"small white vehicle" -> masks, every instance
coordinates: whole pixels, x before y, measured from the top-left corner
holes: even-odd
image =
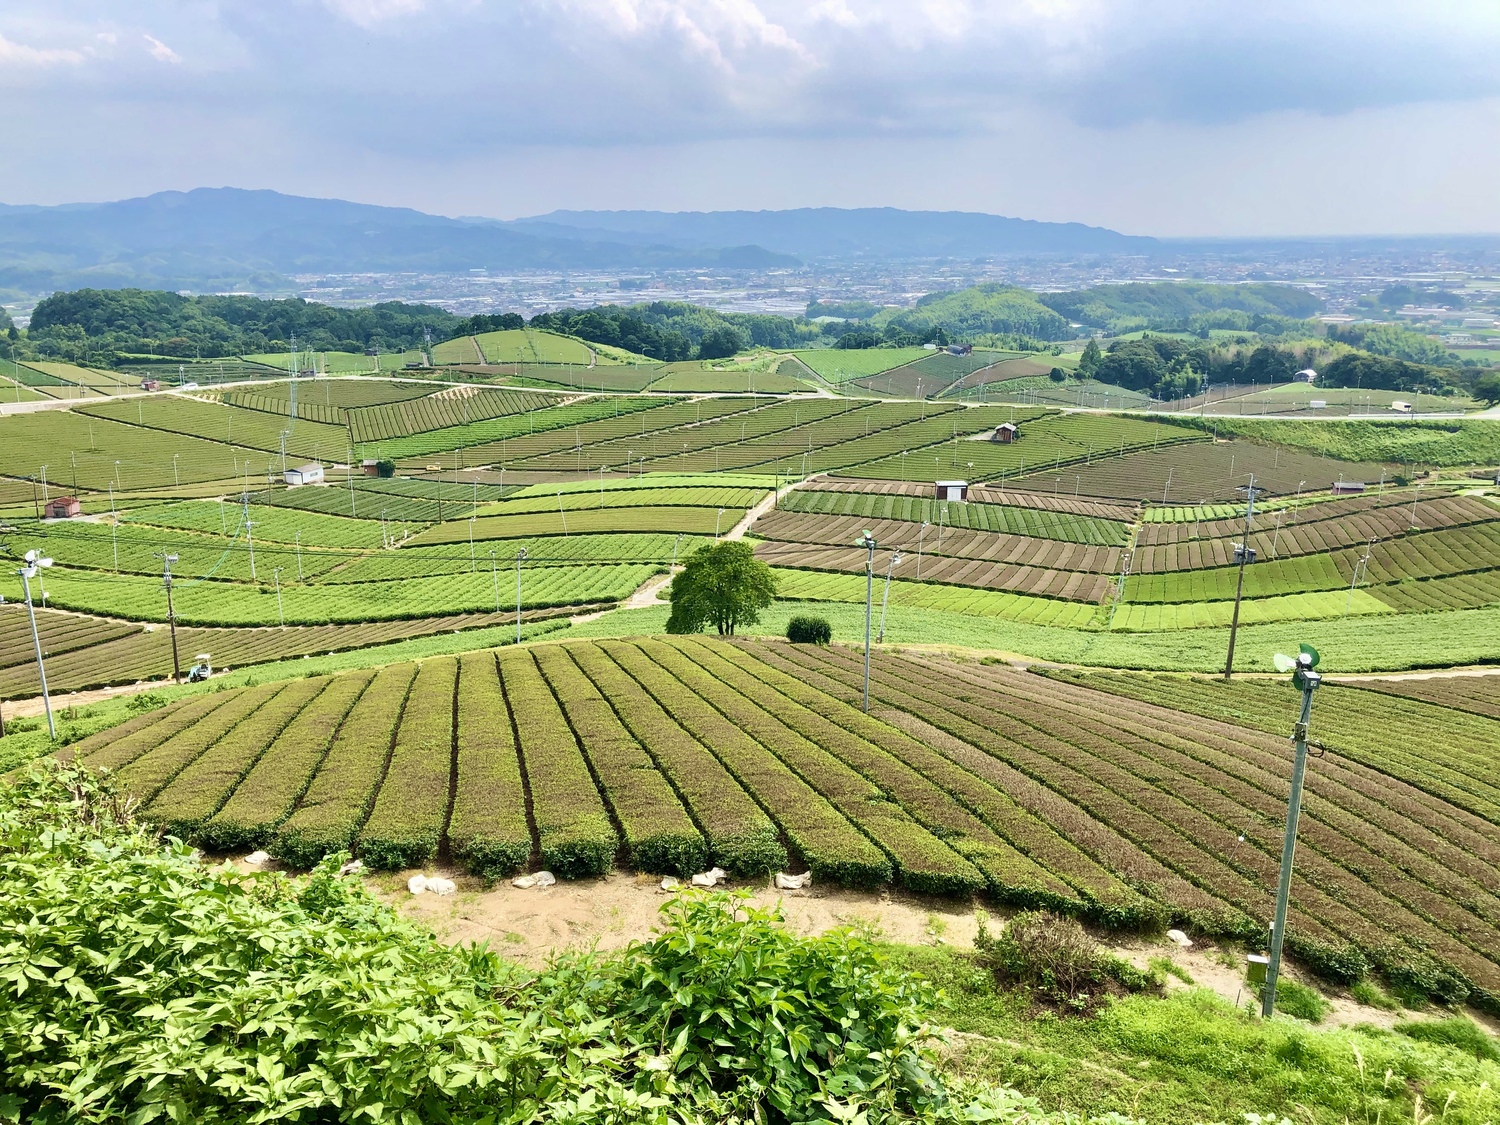
[[[201,653],[196,656],[196,661],[188,671],[188,682],[193,683],[200,682],[210,677],[212,673],[210,654],[206,653]]]
[[[192,381],[184,383],[179,387],[179,390],[186,391],[190,391],[199,389],[199,383]]]

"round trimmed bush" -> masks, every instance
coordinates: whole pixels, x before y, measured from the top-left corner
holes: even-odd
[[[824,645],[830,642],[832,635],[831,625],[826,619],[809,615],[796,615],[789,620],[786,633],[787,638],[791,643]]]

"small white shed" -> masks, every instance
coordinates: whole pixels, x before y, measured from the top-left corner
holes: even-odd
[[[968,482],[960,480],[935,481],[935,499],[939,501],[965,501],[967,498]]]
[[[283,477],[286,484],[290,486],[319,483],[324,480],[324,470],[322,465],[317,463],[310,463],[284,470]]]

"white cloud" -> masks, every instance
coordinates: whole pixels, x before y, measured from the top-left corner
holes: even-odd
[[[21,66],[46,67],[62,64],[77,65],[85,61],[85,52],[70,48],[40,48],[14,42],[0,35],[0,64],[13,64]]]
[[[1493,136],[1500,135],[1500,3],[1482,0],[1422,6],[1404,0],[952,0],[293,0],[0,0],[0,74],[11,131],[28,136],[28,158],[0,186],[10,200],[108,198],[158,188],[231,183],[363,198],[378,180],[389,201],[461,213],[533,213],[557,206],[787,206],[802,203],[953,207],[1098,222],[1136,231],[1500,228]],[[1287,166],[1313,170],[1326,189],[1309,198],[1280,189]],[[1395,137],[1421,137],[1421,160],[1391,163]],[[281,162],[265,181],[267,148],[330,156]],[[86,146],[101,158],[81,177],[78,151]],[[147,131],[164,141],[143,150],[134,140]]]
[[[143,33],[143,37],[147,43],[149,52],[153,58],[163,62],[178,64],[182,62],[181,56],[171,48],[152,35]]]

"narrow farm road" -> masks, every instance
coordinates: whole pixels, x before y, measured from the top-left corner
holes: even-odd
[[[727,532],[720,537],[725,540],[738,540],[743,538],[755,521],[772,509],[784,497],[807,482],[798,480],[792,482],[773,492],[746,512],[745,516]]]

